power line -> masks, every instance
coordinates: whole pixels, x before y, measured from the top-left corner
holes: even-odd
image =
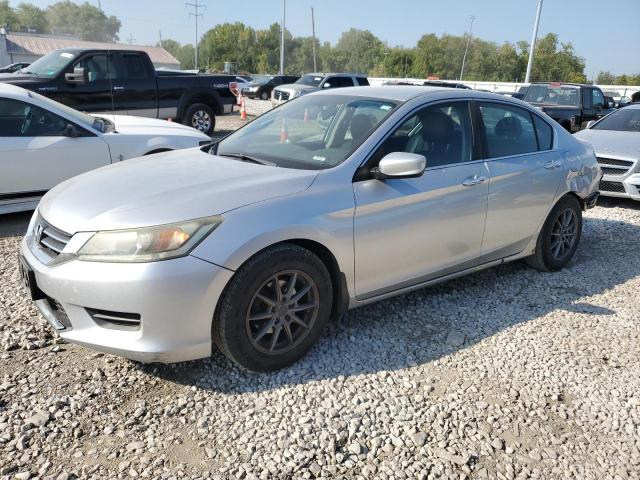
[[[466,59],[469,47],[471,37],[472,33],[473,24],[476,18],[476,16],[472,15],[470,17],[470,24],[469,31],[467,36],[467,40],[465,50],[463,57],[461,71],[459,79],[459,81],[463,81],[462,80],[464,73]]]
[[[185,6],[194,10],[189,12],[189,17],[193,16],[195,19],[195,69],[198,70],[198,39],[199,41],[198,32],[198,18],[202,18],[203,14],[199,10],[206,10],[207,7],[201,3],[199,3],[199,0],[194,0],[194,3],[189,2],[185,3]]]

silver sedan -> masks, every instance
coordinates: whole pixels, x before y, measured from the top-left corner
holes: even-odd
[[[640,202],[640,104],[634,104],[615,111],[597,122],[591,122],[588,128],[575,134],[576,137],[589,143],[593,146],[604,175],[600,185],[600,191],[602,195],[615,197],[630,198]]]
[[[69,341],[144,362],[174,362],[210,356],[213,344],[235,363],[252,370],[267,371],[285,367],[303,356],[320,337],[327,322],[350,309],[505,262],[524,258],[541,271],[559,270],[571,261],[580,240],[583,210],[595,204],[601,172],[592,148],[576,139],[541,112],[518,100],[470,90],[396,86],[348,88],[306,95],[265,114],[212,147],[167,153],[111,166],[68,180],[47,193],[36,210],[21,248],[23,281],[44,317]]]

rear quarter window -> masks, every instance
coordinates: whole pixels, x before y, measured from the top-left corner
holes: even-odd
[[[360,86],[368,86],[370,85],[367,78],[363,77],[356,77],[357,84]]]
[[[533,115],[535,129],[537,134],[539,150],[543,151],[547,150],[551,150],[553,147],[553,128],[546,122],[536,115]]]

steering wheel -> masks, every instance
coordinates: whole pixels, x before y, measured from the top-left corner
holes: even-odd
[[[29,108],[24,121],[21,128],[21,134],[24,135],[29,131],[31,125],[32,117],[32,112],[31,108]]]

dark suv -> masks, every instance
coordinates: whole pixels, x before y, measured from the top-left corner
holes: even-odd
[[[280,85],[294,83],[301,77],[296,76],[280,75],[275,76],[268,76],[255,79],[249,84],[243,88],[242,92],[243,96],[250,98],[259,98],[263,100],[268,100],[271,96],[273,89]]]

